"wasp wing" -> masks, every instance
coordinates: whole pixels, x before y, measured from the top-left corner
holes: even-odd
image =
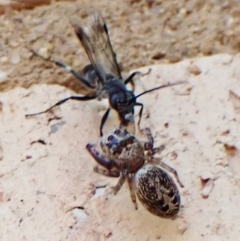
[[[109,36],[107,27],[100,13],[96,11],[91,16],[91,22],[87,25],[81,25],[78,21],[70,19],[70,22],[74,29],[76,34],[85,50],[102,84],[107,81],[107,75],[111,75],[120,79],[122,79],[121,73],[116,59],[116,55],[112,47]]]

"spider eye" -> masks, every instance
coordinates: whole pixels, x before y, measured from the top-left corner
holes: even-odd
[[[106,139],[109,141],[113,140],[114,137],[111,135]]]
[[[120,130],[118,128],[114,133],[114,134],[119,135],[120,134]]]
[[[146,143],[145,145],[145,149],[148,150],[152,150],[153,149],[153,145],[149,143]]]

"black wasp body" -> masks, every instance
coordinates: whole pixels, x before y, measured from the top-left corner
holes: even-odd
[[[182,83],[183,82],[177,82],[172,84],[168,84],[157,87],[144,92],[136,96],[134,95],[133,91],[128,90],[125,86],[129,83],[133,83],[133,77],[141,72],[134,72],[124,81],[122,77],[120,69],[116,59],[116,55],[112,47],[109,36],[107,27],[100,13],[95,11],[91,16],[91,20],[88,25],[82,25],[78,21],[72,20],[70,22],[76,34],[87,54],[91,63],[83,68],[81,72],[75,70],[61,62],[44,59],[52,62],[70,72],[78,79],[83,87],[88,90],[89,94],[81,96],[71,96],[60,101],[46,110],[41,112],[26,115],[26,117],[45,113],[56,106],[58,106],[71,99],[81,101],[86,101],[94,99],[100,100],[104,98],[108,98],[110,107],[106,111],[101,121],[100,128],[100,135],[103,136],[102,129],[107,119],[111,108],[115,110],[118,114],[120,122],[120,126],[127,126],[131,123],[134,127],[134,106],[140,106],[138,126],[140,122],[143,110],[143,104],[136,101],[139,96],[152,91],[158,89]],[[42,57],[33,51],[35,55]]]

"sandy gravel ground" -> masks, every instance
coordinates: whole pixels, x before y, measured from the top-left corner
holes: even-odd
[[[84,147],[89,142],[98,144],[98,130],[101,117],[107,107],[106,102],[90,101],[86,104],[70,101],[53,112],[33,118],[25,119],[24,114],[44,109],[58,100],[70,95],[70,91],[60,86],[39,85],[28,89],[16,88],[1,95],[0,133],[1,139],[0,184],[1,218],[0,227],[2,240],[140,240],[181,240],[188,241],[197,240],[202,241],[237,240],[240,229],[238,224],[240,199],[239,126],[239,110],[240,102],[239,73],[240,56],[216,55],[216,56],[187,60],[177,64],[152,66],[152,72],[138,81],[136,94],[148,88],[171,81],[187,80],[188,84],[165,89],[142,97],[141,101],[146,105],[141,127],[150,127],[154,134],[156,146],[163,144],[167,147],[161,155],[164,161],[176,169],[185,187],[179,189],[182,200],[181,210],[175,220],[168,220],[153,216],[139,204],[139,211],[135,210],[130,198],[128,187],[125,184],[116,197],[108,191],[118,180],[100,176],[92,171],[94,162]],[[106,133],[119,124],[113,113],[104,132]]]

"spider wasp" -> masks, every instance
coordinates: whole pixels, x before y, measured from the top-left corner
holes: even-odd
[[[120,122],[120,126],[128,126],[130,123],[134,125],[134,106],[140,106],[138,125],[139,127],[143,109],[143,104],[136,101],[139,97],[147,93],[163,88],[184,83],[180,81],[174,83],[170,83],[153,88],[136,95],[132,91],[127,89],[126,85],[129,83],[133,83],[133,79],[136,74],[142,74],[139,72],[134,72],[125,80],[123,80],[119,66],[110,39],[107,26],[103,18],[99,12],[95,11],[91,16],[91,20],[88,25],[84,25],[75,20],[69,20],[77,36],[86,52],[91,63],[84,67],[81,71],[77,71],[65,64],[59,61],[54,61],[43,57],[32,50],[34,54],[63,68],[77,78],[84,87],[85,89],[89,90],[89,94],[78,96],[74,95],[61,100],[46,110],[32,114],[27,114],[26,117],[37,115],[45,113],[69,100],[86,101],[96,99],[100,100],[104,98],[108,98],[110,107],[106,111],[102,118],[100,126],[100,136],[103,136],[103,128],[111,109],[114,109],[118,114]]]

